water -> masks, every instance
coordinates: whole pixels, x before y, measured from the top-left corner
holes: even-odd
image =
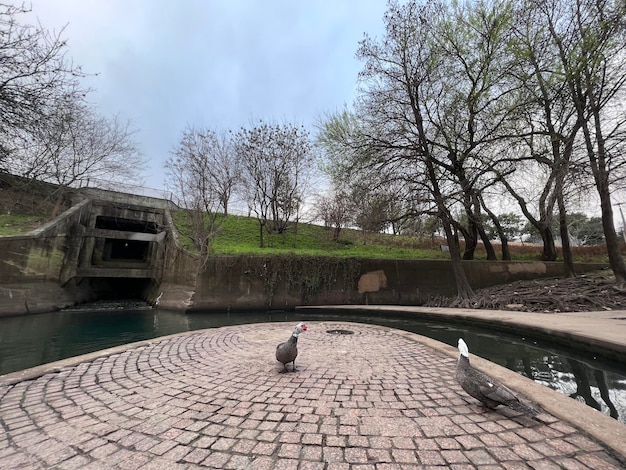
[[[413,332],[455,346],[460,336],[469,344],[470,352],[531,378],[535,381],[585,403],[626,424],[626,366],[569,348],[554,345],[544,340],[471,326],[447,323],[439,323],[386,313],[369,315],[313,311],[299,312],[189,313],[171,312],[139,305],[129,310],[121,304],[99,305],[97,310],[68,310],[54,313],[0,318],[0,375],[78,355],[133,342],[181,332],[231,325],[283,321],[350,321],[382,325]]]

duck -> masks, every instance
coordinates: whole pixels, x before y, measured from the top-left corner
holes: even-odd
[[[531,417],[534,417],[541,412],[537,407],[523,403],[520,399],[513,391],[497,380],[487,374],[472,367],[469,358],[469,350],[467,345],[463,339],[459,337],[458,344],[459,356],[456,369],[456,380],[465,392],[482,403],[487,409],[496,409],[501,405],[522,413]]]
[[[307,325],[303,322],[301,322],[296,325],[292,334],[288,340],[277,345],[276,352],[276,359],[284,365],[283,373],[288,371],[287,364],[292,362],[292,371],[296,371],[295,360],[298,354],[297,343],[299,335],[303,332],[308,330]]]

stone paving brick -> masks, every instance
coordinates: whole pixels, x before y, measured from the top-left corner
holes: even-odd
[[[77,455],[56,465],[59,470],[81,470],[87,466],[90,462],[86,456],[81,455]],[[119,468],[125,468],[124,466]],[[130,470],[135,470],[133,469],[127,469]]]
[[[230,461],[231,455],[223,452],[212,452],[206,459],[202,461],[200,465],[212,468],[221,468],[225,467],[226,462]]]
[[[419,342],[421,337],[370,325],[335,322],[320,324],[313,323],[301,337],[297,372],[280,373],[282,366],[273,360],[275,345],[289,335],[293,325],[281,323],[256,325],[254,329],[237,326],[202,331],[152,341],[150,345],[82,363],[31,380],[0,386],[0,422],[5,432],[0,438],[0,468],[119,469],[189,469],[193,468],[370,470],[425,469],[433,468],[470,469],[620,469],[623,464],[611,452],[567,422],[546,414],[543,424],[497,411],[486,411],[460,389],[454,378],[455,360]],[[353,330],[353,335],[327,335],[329,329]]]
[[[531,470],[531,467],[524,462],[522,461],[517,460],[513,461],[508,461],[502,462],[502,465],[505,469],[510,470]]]
[[[535,470],[562,470],[560,466],[561,465],[559,465],[552,461],[544,460],[540,460],[542,461],[536,461],[532,462],[532,468]]]
[[[322,446],[310,445],[303,445],[300,455],[302,459],[306,460],[321,461],[323,453]]]
[[[391,449],[391,453],[393,458],[395,462],[402,463],[417,463],[418,461],[416,452],[407,450],[395,449]]]
[[[175,462],[182,460],[186,455],[190,453],[193,449],[187,446],[181,445],[177,445],[165,453],[162,457],[166,459],[171,460]]]

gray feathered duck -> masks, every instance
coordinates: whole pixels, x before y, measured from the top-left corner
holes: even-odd
[[[456,371],[456,379],[465,392],[478,400],[486,407],[490,409],[494,409],[502,405],[529,416],[534,417],[541,412],[535,407],[522,403],[515,393],[503,384],[487,374],[473,368],[470,364],[468,347],[463,339],[459,338],[458,342],[459,356]]]
[[[309,329],[303,322],[299,322],[296,326],[292,334],[288,340],[278,345],[276,349],[276,359],[284,365],[284,372],[288,372],[287,365],[288,363],[292,363],[293,371],[296,371],[295,360],[298,354],[297,343],[299,334]]]

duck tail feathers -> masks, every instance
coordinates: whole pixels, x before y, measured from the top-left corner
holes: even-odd
[[[509,403],[509,407],[514,410],[524,414],[531,417],[535,417],[543,411],[535,405],[528,403],[524,403],[521,401],[514,401]]]

